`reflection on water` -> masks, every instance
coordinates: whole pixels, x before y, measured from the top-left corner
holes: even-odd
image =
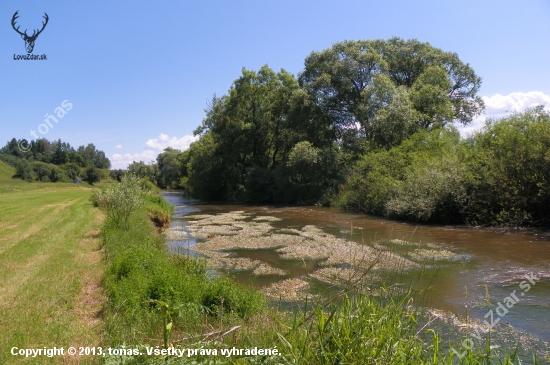
[[[417,225],[392,221],[357,213],[322,207],[303,207],[224,205],[206,204],[184,198],[179,193],[163,193],[164,197],[177,208],[170,228],[186,231],[186,215],[195,213],[206,214],[215,214],[239,211],[253,214],[274,216],[283,220],[269,223],[276,228],[301,228],[307,225],[314,225],[335,236],[360,243],[369,243],[379,240],[401,239],[413,242],[438,244],[453,252],[459,252],[470,257],[470,261],[441,266],[434,277],[423,283],[432,287],[426,306],[476,318],[482,321],[490,309],[495,308],[516,289],[516,296],[523,292],[518,285],[526,279],[524,275],[532,275],[539,279],[524,296],[518,296],[519,300],[501,320],[518,329],[544,341],[550,342],[550,236],[547,231],[535,230],[496,229]],[[290,276],[302,276],[310,273],[317,268],[317,263],[300,260],[282,260],[274,249],[258,250],[232,250],[233,255],[261,261],[289,272]],[[249,271],[232,273],[238,280],[262,286],[281,279],[273,276],[253,276]],[[177,242],[169,241],[170,248],[177,250],[191,247],[198,241],[191,238]]]

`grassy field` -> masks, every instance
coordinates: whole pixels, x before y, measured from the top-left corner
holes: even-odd
[[[0,314],[0,364],[30,363],[43,364],[78,363],[76,358],[66,357],[26,359],[9,354],[12,347],[26,348],[82,346],[95,346],[101,341],[102,325],[100,311],[103,306],[103,296],[100,282],[103,271],[102,253],[99,238],[100,216],[97,209],[93,209],[88,199],[91,193],[90,187],[71,184],[30,183],[11,178],[15,171],[4,163],[0,163]],[[93,359],[81,359],[81,363],[92,362]]]

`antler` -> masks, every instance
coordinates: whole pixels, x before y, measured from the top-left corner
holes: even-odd
[[[43,26],[41,30],[36,33],[36,29],[34,32],[32,37],[36,37],[43,31],[47,24],[49,20],[49,18],[46,12],[44,17],[43,15],[43,18],[45,18],[45,22],[43,22]]]
[[[26,37],[26,31],[25,29],[25,33],[20,32],[19,29],[19,25],[17,28],[15,27],[16,23],[16,19],[20,16],[18,16],[18,11],[16,11],[13,16],[12,19],[11,23],[14,30],[18,33],[23,36],[24,34]]]
[[[37,36],[43,31],[49,20],[47,13],[44,14],[46,15],[42,17],[45,18],[45,22],[43,22],[43,26],[42,27],[39,31],[35,30],[31,36],[28,36],[26,32],[27,30],[23,33],[19,31],[19,27],[18,25],[16,29],[16,20],[19,16],[18,15],[18,11],[16,11],[12,18],[12,26],[14,30],[22,36],[24,36],[29,39],[36,39]]]

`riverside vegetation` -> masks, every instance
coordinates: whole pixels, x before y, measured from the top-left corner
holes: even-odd
[[[127,171],[162,188],[183,188],[195,197],[206,200],[278,203],[321,204],[362,211],[366,213],[418,222],[502,226],[549,225],[550,219],[550,113],[540,106],[497,119],[488,119],[484,128],[468,137],[461,137],[454,125],[467,125],[484,111],[484,101],[477,95],[482,79],[455,53],[447,52],[416,40],[404,40],[396,37],[388,40],[345,41],[334,44],[331,48],[310,54],[306,59],[304,69],[297,77],[283,70],[275,72],[266,65],[257,71],[243,69],[242,74],[231,86],[227,94],[211,100],[202,123],[193,133],[201,137],[184,152],[169,148],[159,155],[155,163],[133,162]],[[109,176],[118,181],[125,172],[121,170],[106,171],[111,166],[104,153],[91,144],[75,149],[63,141],[49,142],[42,139],[32,142],[27,152],[18,148],[22,142],[12,138],[0,151],[0,158],[18,169],[15,175],[28,181],[71,181],[80,177],[92,183]]]
[[[256,290],[238,285],[228,278],[208,276],[204,259],[170,253],[166,249],[163,236],[149,223],[144,203],[150,196],[142,190],[137,177],[128,174],[109,194],[96,192],[92,200],[105,210],[106,203],[101,200],[108,196],[133,194],[137,197],[144,197],[141,207],[137,206],[128,219],[128,225],[118,223],[112,219],[105,221],[101,235],[107,259],[106,273],[103,281],[108,299],[104,315],[106,331],[102,346],[140,348],[144,353],[147,346],[215,349],[219,355],[222,348],[278,348],[279,356],[192,356],[189,360],[167,356],[142,356],[136,355],[110,356],[105,359],[107,364],[164,364],[168,363],[241,364],[330,364],[339,363],[362,364],[366,363],[401,364],[489,364],[497,359],[503,364],[514,364],[515,353],[503,354],[489,346],[467,351],[462,359],[449,350],[444,350],[441,336],[427,325],[420,310],[413,305],[416,299],[411,290],[395,290],[382,286],[376,296],[362,290],[361,280],[348,280],[344,290],[334,291],[327,297],[295,304],[295,308],[268,306],[265,298]],[[214,227],[230,232],[227,223],[241,221],[240,212],[224,216],[198,216],[194,229],[198,234],[210,232]],[[275,219],[268,217],[254,220],[252,224],[239,226],[251,237],[260,237],[267,232],[264,223]],[[155,199],[156,209],[169,213],[171,207]],[[310,235],[322,235],[317,229],[309,228],[303,232]],[[374,256],[373,267],[379,259]]]
[[[0,320],[3,330],[0,358],[5,363],[57,364],[75,361],[72,357],[26,359],[14,357],[8,352],[11,347],[72,346],[92,346],[139,348],[146,346],[189,348],[278,348],[280,356],[195,357],[190,359],[158,356],[134,356],[80,357],[78,363],[133,364],[228,363],[241,364],[331,364],[335,363],[434,364],[488,364],[500,357],[499,364],[513,364],[514,353],[499,356],[494,348],[473,349],[461,359],[445,349],[441,334],[431,330],[414,303],[416,296],[407,290],[397,291],[382,287],[376,296],[360,290],[361,285],[347,285],[345,290],[334,291],[326,300],[296,302],[294,308],[269,306],[263,295],[256,290],[237,285],[231,279],[208,275],[203,259],[169,253],[166,249],[162,230],[152,222],[151,216],[161,213],[169,217],[172,208],[160,198],[142,190],[143,185],[130,175],[120,183],[108,184],[109,193],[96,191],[91,200],[101,209],[110,209],[99,197],[122,199],[133,194],[137,204],[128,216],[128,224],[117,222],[88,203],[91,187],[57,183],[29,184],[13,178],[14,169],[0,162],[0,202],[2,206],[0,244],[2,265],[2,316]],[[306,229],[304,233],[320,234],[315,229]],[[258,223],[274,221],[266,218],[253,221]]]
[[[539,107],[498,119],[490,119],[482,131],[462,139],[452,123],[468,124],[483,111],[483,103],[477,94],[482,80],[457,55],[414,40],[341,41],[325,51],[310,53],[298,78],[283,70],[275,72],[265,65],[258,71],[244,70],[225,96],[214,97],[196,134],[202,137],[184,152],[166,148],[155,164],[133,163],[128,174],[116,170],[110,173],[115,182],[94,193],[91,202],[99,208],[95,213],[82,197],[90,195],[90,188],[59,183],[83,177],[92,184],[107,176],[108,160],[92,145],[75,150],[59,141],[52,144],[42,139],[26,152],[17,149],[20,141],[12,140],[2,149],[0,157],[16,169],[2,163],[0,171],[9,173],[9,182],[0,187],[3,212],[1,241],[4,283],[2,327],[7,334],[1,346],[72,345],[72,339],[108,347],[143,348],[147,346],[219,349],[278,346],[281,356],[195,357],[188,363],[281,364],[414,364],[514,364],[518,353],[492,347],[490,339],[458,358],[419,308],[416,288],[392,290],[379,283],[371,292],[363,290],[376,267],[395,262],[377,253],[385,249],[337,242],[348,249],[351,257],[365,257],[343,272],[341,257],[327,255],[329,237],[311,226],[293,233],[297,242],[276,247],[283,254],[293,258],[305,254],[331,263],[311,277],[334,284],[333,292],[317,297],[296,298],[292,307],[273,305],[257,290],[237,284],[229,278],[210,275],[206,260],[167,252],[163,230],[169,219],[172,207],[143,188],[185,188],[194,196],[207,200],[325,204],[414,221],[487,225],[546,225],[550,217],[550,114]],[[197,248],[222,263],[229,263],[227,256],[210,245],[222,240],[234,245],[238,231],[247,230],[245,244],[276,234],[267,230],[270,218],[251,222],[219,223],[224,217],[200,217],[191,227],[195,234],[211,239]],[[181,363],[181,358],[124,355],[101,358],[106,364],[152,364]],[[401,262],[417,267],[427,257],[437,254],[445,261],[454,256],[436,247],[419,247]],[[77,307],[83,287],[98,295],[91,309]],[[86,266],[80,255],[89,254],[90,246],[73,247],[79,240],[91,243],[96,261],[98,253],[106,258]],[[104,300],[93,288],[101,271]],[[257,266],[258,274],[278,275],[273,268]],[[28,181],[44,181],[40,184],[13,183],[12,175]],[[303,282],[283,282],[282,286],[301,289]],[[55,296],[48,293],[55,283],[61,288]],[[4,349],[1,360],[23,361],[8,356]],[[79,323],[80,312],[86,313],[87,323]],[[105,215],[100,232],[96,232],[100,216]],[[99,358],[83,358],[83,362],[97,363]],[[66,278],[57,284],[46,278]],[[45,359],[56,364],[68,359]],[[265,294],[276,293],[278,288],[270,288]],[[234,211],[232,219],[242,214]]]
[[[242,74],[231,86],[227,94],[212,99],[202,123],[194,132],[201,137],[183,152],[168,148],[159,155],[155,164],[135,163],[128,169],[164,187],[187,189],[194,197],[206,200],[282,203],[321,204],[357,210],[372,214],[419,222],[499,226],[548,225],[550,218],[550,115],[541,106],[497,119],[489,119],[483,129],[467,137],[461,137],[454,124],[467,125],[484,111],[483,100],[477,95],[481,81],[470,65],[461,61],[457,55],[418,41],[393,38],[388,40],[348,41],[337,43],[328,49],[312,53],[306,58],[304,70],[296,77],[284,70],[276,72],[265,66],[257,71],[243,69]]]

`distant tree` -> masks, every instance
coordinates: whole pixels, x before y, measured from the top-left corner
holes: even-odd
[[[80,175],[80,168],[77,164],[73,163],[69,163],[62,166],[65,171],[65,173],[69,179],[73,181],[77,179]]]
[[[141,179],[142,178],[148,178],[152,183],[157,184],[157,166],[152,162],[148,164],[142,161],[137,162],[133,161],[128,167],[128,173],[136,176]]]
[[[95,183],[100,181],[101,177],[101,172],[98,168],[94,167],[90,167],[86,169],[84,176],[84,180],[86,181],[92,185]]]
[[[67,145],[64,143],[59,139],[58,141],[53,143],[54,147],[53,155],[51,161],[53,164],[60,165],[64,164],[68,162],[69,156],[69,152],[67,149]]]
[[[36,180],[36,175],[33,170],[30,162],[25,159],[19,159],[16,165],[16,176],[20,178],[29,182]]]
[[[125,174],[125,171],[120,169],[114,169],[116,170],[111,170],[109,174],[112,179],[117,181],[120,182],[122,178]]]
[[[98,168],[103,169],[108,169],[111,165],[109,159],[106,157],[104,152],[96,149],[96,147],[91,142],[86,146],[80,146],[77,151],[83,158],[86,164],[87,165],[91,165]]]
[[[178,188],[179,186],[181,176],[182,178],[180,166],[181,162],[181,156],[183,152],[170,148],[166,148],[163,153],[162,153],[157,156],[158,175],[159,175],[158,182],[159,186],[163,188]]]
[[[241,77],[233,83],[228,95],[213,99],[202,126],[196,129],[195,134],[205,135],[209,133],[209,138],[200,140],[194,144],[197,153],[191,151],[189,183],[193,185],[196,180],[190,176],[194,173],[199,174],[210,181],[224,180],[224,187],[216,188],[214,196],[221,194],[225,198],[233,198],[241,191],[249,169],[256,167],[273,170],[284,161],[290,150],[300,139],[299,134],[293,128],[292,107],[299,89],[297,81],[294,76],[283,70],[277,73],[265,65],[257,72],[243,69]],[[210,154],[211,162],[204,166],[198,166],[197,163]],[[194,189],[204,191],[203,187],[194,186]],[[207,178],[205,174],[215,174]]]

